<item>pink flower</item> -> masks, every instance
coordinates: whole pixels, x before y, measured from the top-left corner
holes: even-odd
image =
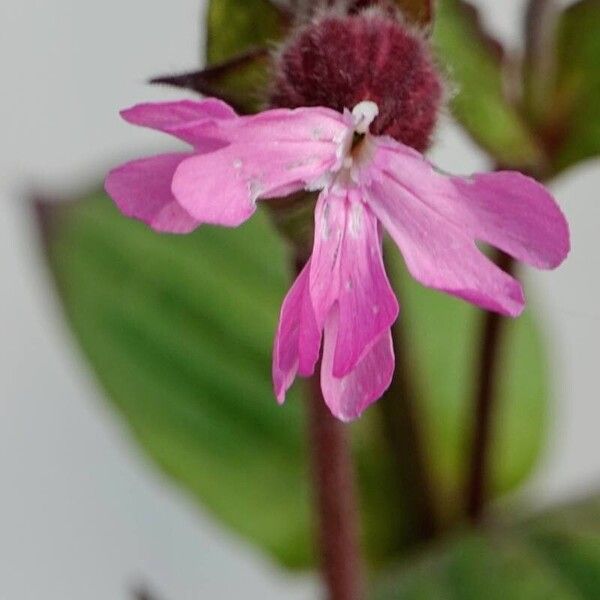
[[[525,308],[522,286],[479,252],[476,241],[486,242],[533,266],[547,270],[561,264],[570,249],[567,223],[550,194],[538,182],[517,172],[496,172],[464,178],[443,175],[418,152],[389,137],[371,135],[368,128],[379,112],[376,104],[365,100],[343,114],[327,108],[276,109],[241,118],[221,100],[209,100],[139,105],[123,112],[126,121],[167,132],[193,145],[193,152],[163,155],[131,162],[110,172],[105,187],[124,214],[142,220],[156,230],[185,234],[203,223],[235,227],[254,214],[257,200],[284,196],[301,189],[320,190],[315,216],[313,253],[284,300],[274,346],[273,375],[275,393],[280,404],[296,376],[313,375],[323,342],[320,380],[324,398],[332,413],[341,420],[353,420],[384,393],[391,381],[394,367],[391,329],[400,309],[385,272],[382,257],[382,233],[385,228],[398,246],[412,276],[424,285],[457,296],[484,308],[515,317]]]

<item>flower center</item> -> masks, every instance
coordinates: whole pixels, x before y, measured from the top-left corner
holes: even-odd
[[[356,104],[351,113],[345,110],[349,123],[349,127],[340,143],[338,150],[338,164],[329,183],[333,184],[349,185],[358,182],[358,171],[370,157],[369,128],[379,113],[379,108],[375,102],[367,100]]]

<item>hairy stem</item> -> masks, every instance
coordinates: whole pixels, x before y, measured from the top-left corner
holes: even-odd
[[[319,379],[316,375],[311,378],[309,400],[309,426],[311,459],[318,516],[318,531],[319,551],[323,576],[327,587],[329,600],[362,600],[364,596],[364,571],[360,546],[359,514],[354,479],[354,474],[346,426],[334,418],[325,404],[320,389]]]
[[[499,358],[506,318],[492,312],[485,312],[482,330],[481,345],[477,354],[479,362],[474,402],[475,410],[475,420],[470,457],[471,459],[466,490],[466,510],[468,518],[474,523],[478,523],[483,519],[485,508],[489,495],[489,471],[492,434],[492,425],[497,397],[498,387],[497,383],[500,364]],[[515,260],[498,250],[494,260],[498,266],[510,274],[515,270]]]

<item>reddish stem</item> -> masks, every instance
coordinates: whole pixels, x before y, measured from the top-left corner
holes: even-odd
[[[318,516],[318,531],[319,551],[322,571],[328,592],[328,600],[362,600],[364,596],[364,570],[360,547],[359,513],[354,480],[354,474],[346,426],[332,416],[323,399],[318,376],[311,377],[308,404],[308,420],[311,459]]]
[[[347,426],[333,417],[323,398],[319,377],[321,365],[319,360],[314,375],[310,378],[307,397],[309,448],[314,491],[314,498],[317,514],[318,550],[322,573],[326,587],[328,600],[363,600],[365,592],[365,574],[360,542],[360,521],[353,466]],[[294,269],[298,275],[306,263],[306,256],[297,255]]]

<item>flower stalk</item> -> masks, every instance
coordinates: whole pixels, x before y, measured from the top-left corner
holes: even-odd
[[[362,600],[365,592],[365,572],[360,541],[360,515],[356,490],[354,470],[347,427],[332,415],[323,398],[318,374],[319,367],[314,375],[310,378],[307,385],[308,441],[313,482],[316,517],[317,549],[328,600]],[[298,257],[295,264],[297,274],[301,272],[305,263],[304,258]]]
[[[314,375],[310,380],[308,398],[308,413],[309,441],[318,521],[318,552],[328,600],[360,600],[364,598],[365,588],[364,568],[360,545],[360,535],[359,514],[347,426],[332,416],[323,399],[318,376]]]

